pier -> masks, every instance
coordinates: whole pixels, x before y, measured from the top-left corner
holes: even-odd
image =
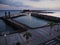
[[[26,13],[19,13],[21,14],[17,14],[13,15],[15,14],[11,15],[7,15],[0,17],[1,18],[5,18],[9,19],[12,18],[10,19],[19,17],[24,16],[25,16]]]
[[[60,22],[60,18],[58,17],[47,15],[39,13],[32,13],[32,17],[33,16],[37,18],[40,18],[52,21],[59,22]]]
[[[15,29],[16,30],[22,32],[26,31],[27,29],[27,28],[20,24],[15,22],[16,21],[14,21],[10,19],[4,19],[3,17],[4,22]]]

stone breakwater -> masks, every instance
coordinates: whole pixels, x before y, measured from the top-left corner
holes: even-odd
[[[50,16],[42,14],[35,13],[37,14],[33,13],[32,12],[32,16],[39,18],[40,18],[52,21],[59,22],[60,22],[60,18],[58,17]]]

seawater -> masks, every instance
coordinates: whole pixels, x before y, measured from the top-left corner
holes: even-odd
[[[14,29],[4,23],[4,21],[0,19],[0,32],[12,31],[14,31]],[[19,10],[0,10],[0,17],[3,16],[5,16],[5,12],[8,12],[6,13],[10,12],[12,14],[10,15],[18,14],[22,11]],[[7,13],[7,15],[8,15],[8,14]]]
[[[11,15],[19,14],[21,11],[22,10],[0,10],[0,17],[3,16],[5,16],[5,12],[7,12],[7,16],[9,11]]]

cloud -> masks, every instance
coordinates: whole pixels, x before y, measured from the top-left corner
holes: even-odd
[[[0,0],[0,4],[3,4],[4,6],[6,6],[6,8],[9,8],[10,9],[10,8],[13,9],[13,8],[15,9],[16,8],[16,9],[21,9],[22,8],[22,9],[41,9],[42,8],[42,9],[60,9],[60,5],[59,4],[60,4],[60,0],[5,0],[5,1],[4,0]],[[2,6],[4,9],[5,7],[4,7],[1,5],[0,8],[1,8],[1,6]],[[10,6],[10,7],[7,7]],[[7,6],[7,5],[9,5]],[[14,7],[16,7],[14,8]]]
[[[56,1],[58,0],[54,1],[48,0],[49,1],[45,0],[47,1],[43,1],[39,2],[41,1],[37,2],[30,2],[28,3],[24,2],[26,6],[27,5],[28,5],[32,7],[41,8],[51,8],[49,9],[59,8],[60,7],[59,3],[60,5],[60,1]]]
[[[32,1],[37,2],[41,0],[29,0]]]
[[[2,1],[4,0],[0,1],[0,4],[4,4],[14,6],[22,6],[23,4],[22,3],[18,1],[19,2],[14,2],[10,0]]]
[[[7,10],[10,9],[8,10],[12,9],[14,9],[12,10],[16,9],[16,7],[3,4],[0,4],[0,11],[1,9],[3,10]]]
[[[20,7],[14,6],[12,6],[4,4],[0,4],[0,10],[18,10],[29,9],[34,9],[36,8],[25,6],[21,7],[20,5]]]

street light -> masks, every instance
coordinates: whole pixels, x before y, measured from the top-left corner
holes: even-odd
[[[5,40],[6,45],[7,45],[7,41],[6,36],[8,35],[4,34]]]

